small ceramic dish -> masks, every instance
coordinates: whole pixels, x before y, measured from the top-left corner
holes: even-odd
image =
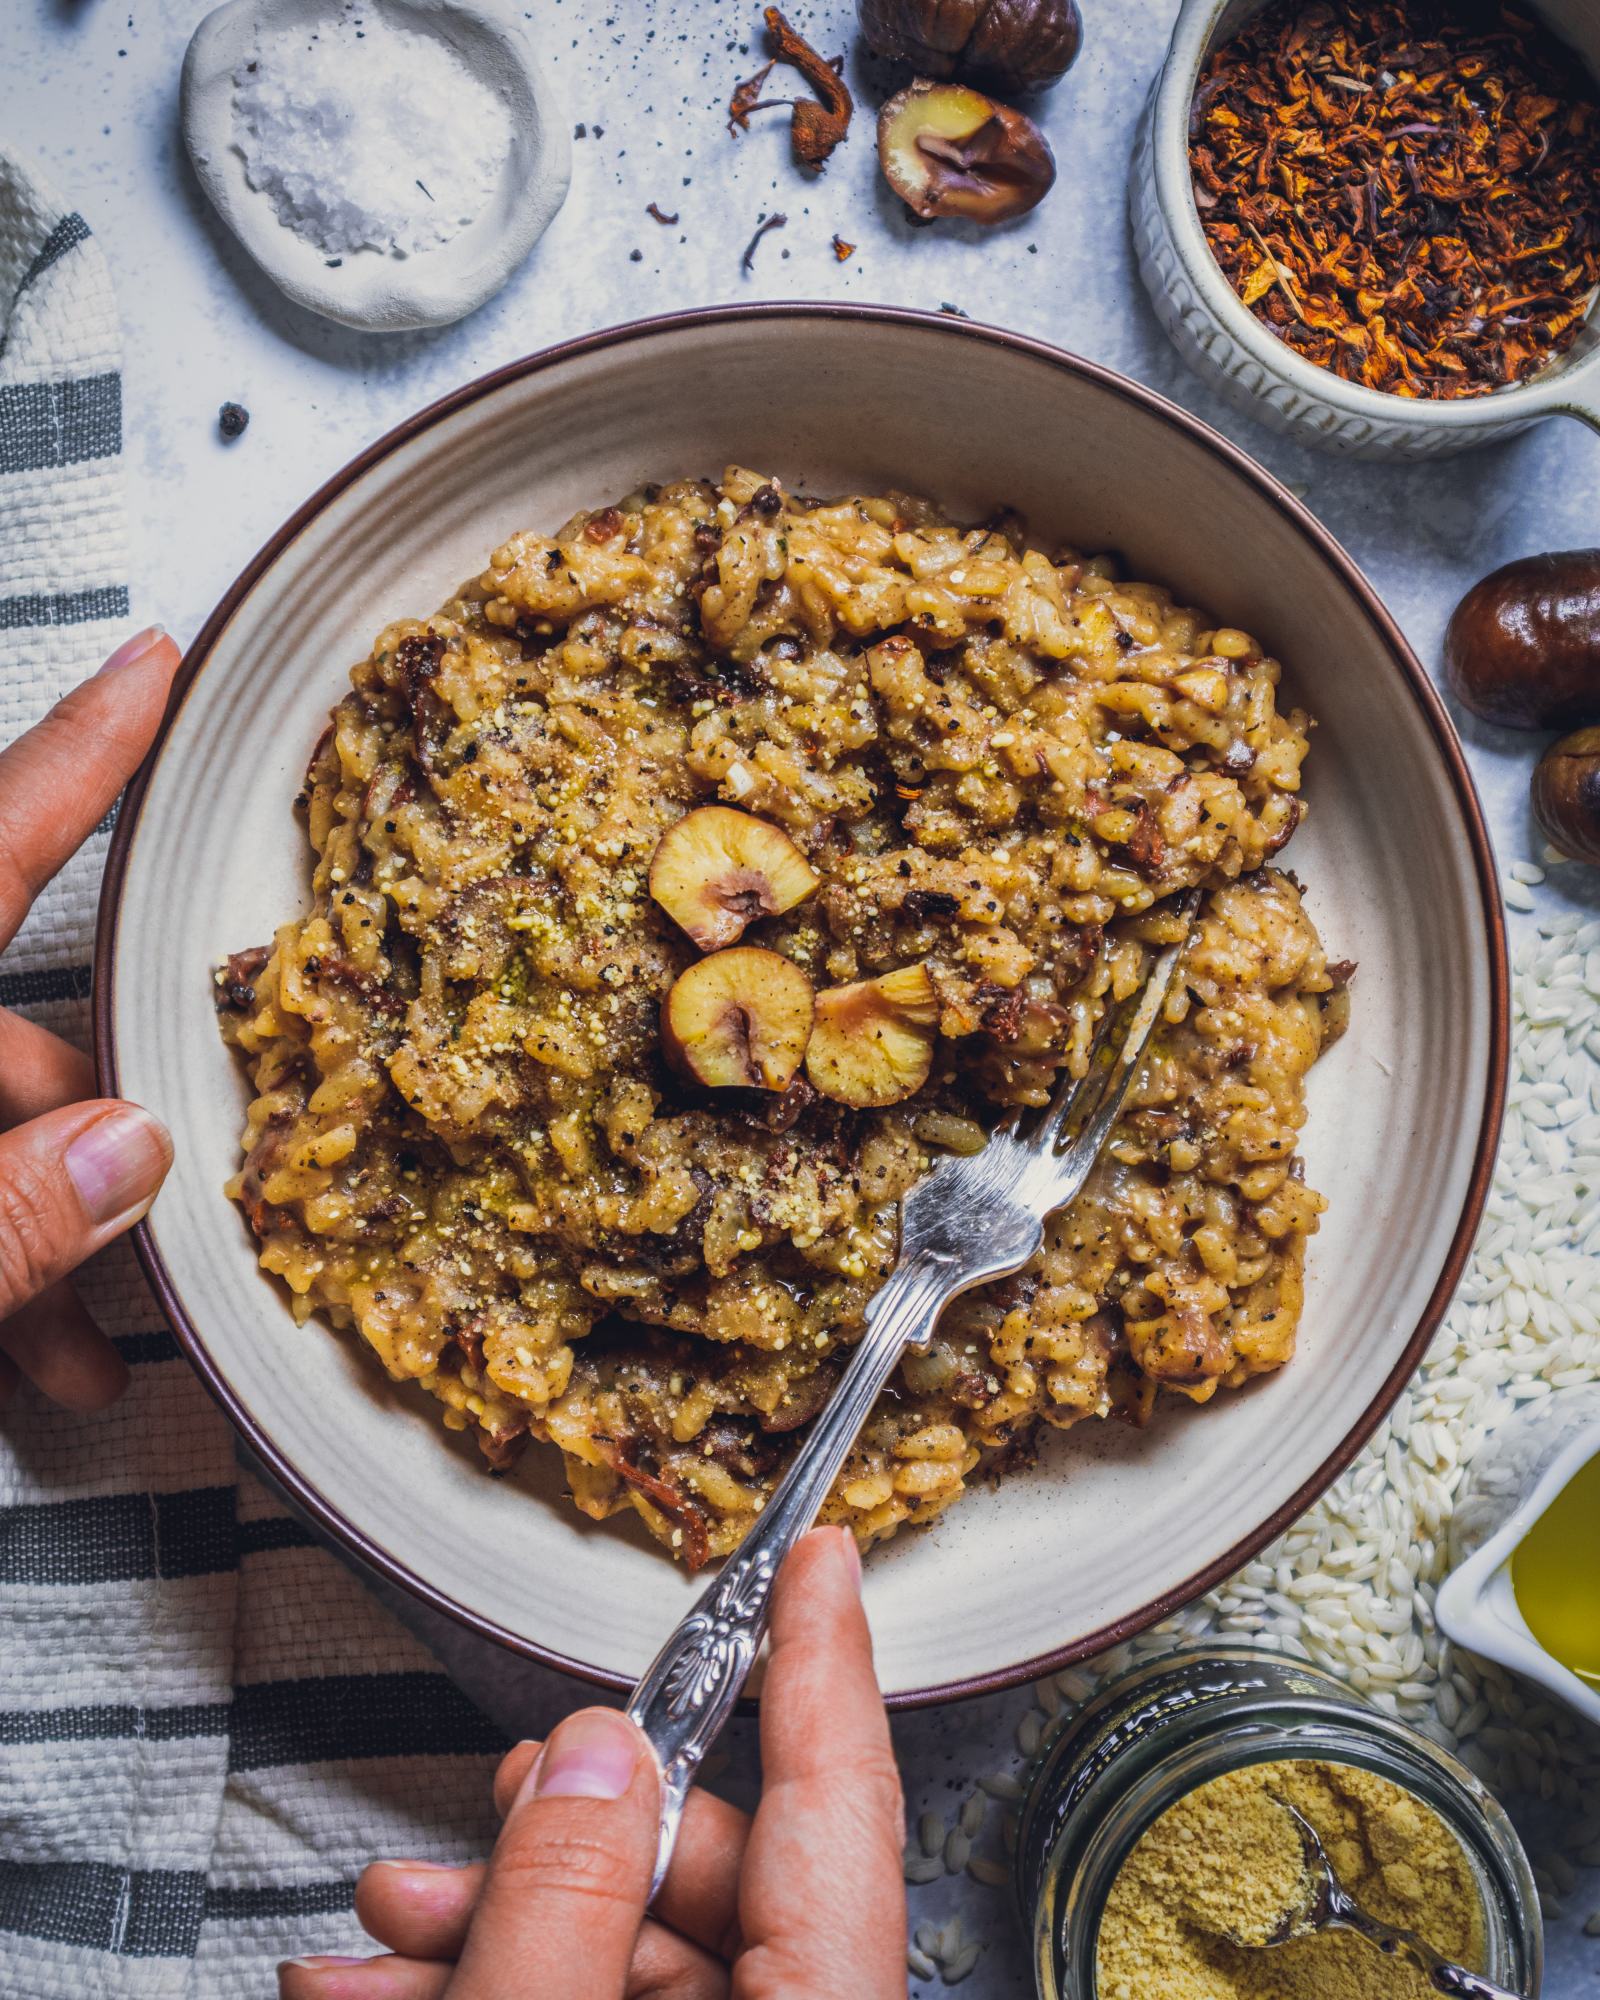
[[[269,196],[250,185],[234,128],[234,78],[264,36],[325,27],[343,11],[343,0],[228,0],[204,19],[188,46],[182,70],[181,113],[185,141],[198,179],[224,221],[270,278],[298,305],[362,331],[401,331],[448,324],[478,308],[502,288],[559,211],[570,183],[571,155],[568,127],[522,31],[496,11],[455,0],[363,0],[368,12],[385,14],[395,27],[436,36],[456,54],[472,76],[502,98],[510,115],[513,140],[500,183],[482,215],[440,247],[402,258],[366,248],[335,259],[279,220]]]
[[[310,852],[292,802],[328,712],[383,623],[440,603],[519,527],[543,528],[649,481],[752,465],[817,495],[912,488],[975,520],[1010,502],[1042,540],[1120,551],[1130,570],[1260,636],[1318,718],[1306,821],[1288,851],[1330,952],[1359,960],[1351,1029],[1311,1076],[1306,1173],[1332,1203],[1312,1246],[1300,1350],[1286,1371],[1200,1409],[1164,1409],[1146,1431],[1104,1422],[1046,1438],[1037,1463],[870,1554],[865,1581],[884,1689],[900,1705],[1014,1683],[1113,1644],[1209,1587],[1290,1522],[1349,1461],[1419,1361],[1461,1272],[1490,1176],[1503,1099],[1507,1009],[1503,924],[1489,843],[1464,761],[1437,694],[1368,583],[1313,516],[1227,441],[1145,389],[1041,343],[940,315],[811,304],[695,312],[598,334],[520,361],[424,410],[351,463],[284,525],[229,591],[193,645],[165,731],[120,814],[103,899],[94,1003],[101,1082],[157,1109],[176,1135],[177,1161],[139,1240],[146,1268],[186,1350],[258,1455],[317,1521],[392,1578],[506,1645],[615,1686],[633,1681],[700,1588],[628,1523],[590,1523],[561,1496],[557,1453],[530,1449],[513,1477],[487,1478],[475,1447],[441,1430],[432,1400],[395,1389],[359,1343],[293,1317],[221,1186],[235,1169],[248,1085],[215,1027],[211,970],[227,953],[264,940],[307,896]]]
[[[1456,1565],[1439,1592],[1436,1609],[1439,1625],[1454,1642],[1534,1681],[1600,1727],[1600,1691],[1553,1657],[1534,1635],[1520,1609],[1513,1586],[1512,1559],[1524,1538],[1583,1468],[1600,1453],[1600,1385],[1564,1390],[1518,1412],[1489,1436],[1474,1461],[1456,1506],[1451,1529],[1451,1555]]]
[[[1188,154],[1188,120],[1196,83],[1211,48],[1233,34],[1267,0],[1183,0],[1164,66],[1153,83],[1136,139],[1130,181],[1130,213],[1141,274],[1162,325],[1186,361],[1242,412],[1305,443],[1353,457],[1408,459],[1447,455],[1508,437],[1551,415],[1566,413],[1600,430],[1600,316],[1594,311],[1569,353],[1531,381],[1481,397],[1450,402],[1403,398],[1345,382],[1287,347],[1245,307],[1208,249],[1194,200]],[[1591,71],[1600,76],[1600,11],[1591,0],[1530,0],[1529,9],[1574,48]]]

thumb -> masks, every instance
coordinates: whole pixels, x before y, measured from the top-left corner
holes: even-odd
[[[570,1716],[553,1731],[513,1802],[490,1862],[450,2000],[507,2000],[510,1995],[537,1995],[539,2000],[620,2000],[646,1904],[657,1845],[659,1785],[654,1755],[639,1729],[619,1712],[596,1708]]]
[[[0,1319],[7,1317],[139,1219],[151,1203],[172,1160],[172,1144],[164,1128],[142,1108],[115,1100],[92,1100],[53,1111],[0,1135]]]

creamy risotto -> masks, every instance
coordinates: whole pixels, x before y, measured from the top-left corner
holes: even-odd
[[[596,1518],[630,1509],[691,1566],[735,1546],[827,1392],[896,1253],[897,1200],[943,1149],[973,1150],[1000,1115],[1045,1102],[1064,1071],[1080,1070],[1098,1018],[1181,928],[1171,900],[1192,884],[1204,895],[1181,975],[1111,1148],[1026,1271],[963,1297],[883,1396],[826,1508],[866,1543],[937,1515],[977,1476],[1024,1460],[1040,1427],[1116,1415],[1143,1422],[1161,1391],[1199,1404],[1289,1360],[1302,1304],[1303,1247],[1323,1205],[1296,1159],[1306,1073],[1341,1024],[1350,966],[1328,963],[1293,876],[1270,864],[1296,828],[1309,718],[1278,703],[1279,668],[1248,635],[1072,549],[1039,547],[1009,513],[967,528],[905,494],[815,501],[740,468],[721,480],[650,487],[544,535],[517,533],[437,615],[384,628],[312,757],[302,799],[316,861],[311,909],[218,972],[220,1018],[254,1081],[241,1170],[229,1185],[297,1312],[356,1329],[394,1379],[419,1383],[502,1470],[532,1437],[559,1448],[576,1506]]]

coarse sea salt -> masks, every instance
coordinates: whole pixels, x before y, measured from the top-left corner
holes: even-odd
[[[323,27],[263,34],[252,56],[234,75],[233,128],[251,187],[269,197],[280,222],[333,259],[365,249],[396,257],[418,256],[444,245],[483,214],[504,172],[513,138],[509,109],[446,42],[430,32],[396,26],[373,7],[350,0]]]

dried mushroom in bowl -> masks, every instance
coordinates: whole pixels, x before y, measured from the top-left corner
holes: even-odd
[[[1045,550],[1007,513],[970,528],[903,493],[818,501],[736,468],[721,479],[650,487],[545,534],[517,533],[439,614],[386,627],[312,756],[304,796],[315,863],[311,909],[218,974],[222,1024],[253,1078],[243,1166],[230,1185],[297,1312],[357,1329],[394,1378],[419,1382],[500,1469],[533,1437],[560,1447],[575,1504],[597,1518],[630,1509],[692,1566],[736,1546],[829,1387],[896,1252],[897,1202],[942,1148],[976,1149],[999,1116],[1045,1101],[1063,1070],[1081,1069],[1098,1018],[1179,928],[1172,897],[1201,884],[1202,914],[1165,1019],[1107,1156],[1026,1272],[961,1299],[878,1405],[826,1510],[868,1542],[938,1515],[978,1472],[1023,1459],[1041,1425],[1147,1412],[1162,1388],[1199,1404],[1288,1360],[1301,1307],[1303,1247],[1322,1206],[1297,1163],[1306,1073],[1339,1026],[1349,966],[1329,966],[1294,879],[1270,864],[1297,826],[1308,717],[1278,705],[1279,668],[1250,638],[1070,550]]]

